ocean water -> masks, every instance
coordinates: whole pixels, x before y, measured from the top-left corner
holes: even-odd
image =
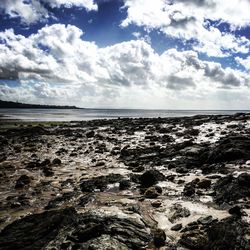
[[[100,119],[125,118],[125,117],[136,118],[143,117],[141,118],[174,117],[178,117],[200,115],[229,115],[241,112],[246,112],[250,113],[250,111],[242,110],[154,110],[132,109],[70,109],[66,110],[60,109],[0,109],[0,120],[12,120],[35,121],[76,121],[85,120]]]

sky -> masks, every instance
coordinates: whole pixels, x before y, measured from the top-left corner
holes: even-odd
[[[67,105],[90,108],[131,108],[154,109],[200,109],[245,110],[250,109],[250,0],[83,0],[0,0],[0,99],[28,103]]]

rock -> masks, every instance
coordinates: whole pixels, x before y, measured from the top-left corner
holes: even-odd
[[[207,232],[208,234],[208,242],[205,249],[217,250],[218,249],[226,249],[230,250],[241,249],[250,249],[250,245],[249,236],[250,233],[249,228],[249,224],[241,220],[236,217],[229,217],[227,218],[222,220],[214,224],[213,223],[211,227],[209,227]]]
[[[250,174],[248,173],[243,173],[239,175],[237,179],[238,180],[238,184],[243,187],[249,187],[250,189]]]
[[[80,189],[81,187],[82,192],[94,192],[94,190],[99,189],[100,191],[104,191],[107,187],[108,184],[111,184],[119,182],[123,179],[123,176],[119,174],[109,174],[111,175],[95,177],[91,179],[85,180],[81,180]]]
[[[54,175],[54,173],[51,167],[45,166],[47,167],[43,167],[43,172],[46,177],[50,177]]]
[[[197,221],[193,221],[193,222],[188,223],[186,226],[181,232],[193,231],[198,229],[199,227],[199,223]]]
[[[187,208],[183,207],[181,206],[183,205],[176,203],[178,204],[174,204],[170,209],[169,217],[168,218],[171,223],[173,223],[180,218],[182,218],[190,216],[191,213],[190,212]]]
[[[156,208],[160,207],[162,204],[163,203],[159,200],[158,200],[151,202],[151,205]]]
[[[179,244],[180,244],[188,248],[188,249],[195,250],[199,250],[206,249],[205,247],[207,244],[207,237],[203,235],[203,234],[198,231],[190,231],[192,232],[187,232],[182,234],[181,237],[180,241],[179,239]],[[207,249],[211,250],[210,248]],[[221,249],[223,249],[222,247]]]
[[[21,175],[17,181],[16,182],[15,188],[18,189],[18,188],[22,188],[30,184],[31,180],[29,176],[25,175]]]
[[[45,166],[50,165],[51,161],[49,159],[45,159],[45,160],[41,162],[40,166],[43,166],[41,167]]]
[[[157,198],[160,194],[157,189],[156,187],[150,187],[145,191],[144,195],[146,198],[153,199]]]
[[[60,165],[61,164],[61,160],[59,158],[55,158],[52,162],[52,164],[56,165]]]
[[[229,214],[230,214],[240,217],[245,214],[242,210],[242,208],[238,206],[235,206],[233,207],[228,210]]]
[[[154,239],[153,237],[154,245],[158,248],[164,246],[165,246],[166,236],[166,235],[164,231],[165,230],[160,229],[156,229],[154,232]]]
[[[144,223],[141,221],[128,216],[121,216],[121,217],[100,211],[94,210],[79,214],[72,208],[65,208],[67,209],[49,211],[39,214],[30,215],[23,218],[12,223],[3,229],[0,234],[0,249],[10,250],[15,249],[29,250],[38,249],[94,249],[98,250],[123,249],[144,249],[148,244],[151,239],[151,237]],[[159,233],[157,236],[158,242],[165,236]]]
[[[119,189],[121,190],[125,190],[129,188],[130,188],[131,185],[129,180],[121,180],[119,183]]]
[[[72,199],[74,196],[75,195],[74,192],[67,192],[60,196],[55,198],[55,199],[49,201],[48,205],[43,209],[46,209],[47,210],[56,208],[63,203]]]
[[[76,211],[71,208],[66,208],[68,209],[51,211],[40,214],[36,214],[27,216],[19,220],[15,221],[3,229],[0,234],[0,249],[10,250],[15,249],[31,250],[36,249],[44,249],[48,244],[51,241],[57,237],[63,229],[64,225],[68,227],[74,223],[76,219]]]
[[[242,173],[237,177],[236,178],[231,175],[227,175],[227,176],[222,178],[217,181],[214,187],[215,194],[214,198],[216,202],[220,204],[224,203],[235,202],[239,199],[243,198],[250,197],[250,193],[249,182],[250,174],[246,173]]]
[[[171,230],[176,231],[178,231],[182,229],[182,224],[180,223],[181,224],[177,224],[172,227],[171,226]]]
[[[116,249],[123,250],[129,250],[129,249],[126,245],[121,242],[120,242],[114,238],[108,235],[101,235],[101,236],[95,239],[92,239],[89,244],[89,248],[87,249],[96,250],[118,250]]]
[[[79,215],[79,226],[75,227],[71,235],[73,241],[77,242],[81,247],[81,249],[91,249],[90,246],[97,243],[101,248],[97,249],[105,249],[102,245],[107,245],[107,234],[111,243],[114,239],[118,247],[119,250],[121,245],[124,249],[125,245],[129,249],[141,249],[147,246],[150,239],[150,236],[146,228],[144,223],[138,221],[133,219],[128,216],[126,218],[122,217],[121,218],[114,215],[108,215],[104,213],[97,211],[91,211],[81,215]]]
[[[191,186],[188,182],[188,184],[186,184],[183,190],[183,194],[184,196],[188,196],[189,197],[194,195],[195,193],[195,188],[192,184]]]
[[[192,128],[193,129],[186,130],[185,133],[186,134],[193,136],[198,136],[200,131],[198,130],[200,129],[196,129]]]
[[[183,167],[180,166],[176,168],[176,172],[181,174],[185,174],[189,172],[189,171],[186,167],[182,166]]]
[[[165,176],[160,172],[157,170],[149,170],[147,171],[141,175],[140,182],[141,180],[141,185],[144,187],[149,187],[154,185],[158,183],[158,181],[163,181],[165,180]]]
[[[89,131],[85,134],[87,138],[93,138],[95,136],[95,132],[92,130],[93,131]]]
[[[200,224],[205,225],[211,224],[213,221],[213,217],[210,215],[211,216],[201,217],[197,220]]]
[[[14,201],[10,203],[10,208],[16,208],[21,207],[21,203],[16,201]]]
[[[95,165],[96,167],[105,166],[105,162],[103,161],[98,161]]]
[[[134,168],[133,167],[132,172],[141,172],[145,170],[146,169],[142,166],[139,166]]]
[[[212,148],[208,156],[207,162],[208,161],[209,163],[228,162],[238,160],[246,160],[250,159],[250,140],[249,136],[229,136],[226,138],[224,138],[219,141],[217,146]]]
[[[78,203],[79,206],[84,207],[90,202],[94,200],[95,196],[93,194],[89,193],[84,195],[83,195],[79,198]]]
[[[207,179],[203,179],[202,181],[201,179],[199,183],[197,183],[197,187],[202,189],[206,189],[210,188],[211,184],[211,180]]]

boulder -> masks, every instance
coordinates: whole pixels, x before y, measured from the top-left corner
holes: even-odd
[[[28,250],[51,249],[89,249],[102,250],[119,249],[123,250],[134,249],[145,249],[151,239],[148,229],[142,221],[128,216],[111,215],[102,211],[96,210],[88,211],[82,214],[78,214],[73,208],[65,208],[67,209],[49,211],[39,214],[30,215],[23,218],[12,223],[3,229],[0,234],[0,249],[10,250],[17,249]],[[161,244],[164,240],[164,235],[160,232],[155,236],[157,244]]]
[[[99,189],[97,190],[103,191],[106,189],[108,184],[111,184],[119,182],[122,180],[123,180],[123,176],[119,174],[109,174],[111,175],[95,177],[91,179],[83,180],[81,180],[80,189],[81,187],[82,192],[94,192],[94,190]]]
[[[222,178],[217,181],[214,187],[215,194],[214,198],[216,202],[220,204],[224,203],[235,202],[239,199],[244,198],[250,197],[250,187],[249,189],[250,181],[249,183],[250,178],[250,174],[246,173],[241,173],[238,177],[234,177],[231,175],[226,175],[228,176]]]
[[[229,136],[226,138],[224,138],[219,141],[217,145],[210,150],[207,160],[209,163],[228,162],[238,160],[246,160],[250,159],[250,140],[249,136]]]
[[[149,170],[147,171],[141,175],[140,182],[141,180],[141,186],[144,187],[148,187],[152,186],[156,184],[160,181],[164,181],[165,180],[165,176],[160,172],[157,170]]]
[[[31,180],[29,176],[25,175],[21,175],[16,182],[15,188],[18,189],[18,188],[22,188],[30,184]]]
[[[157,248],[164,246],[165,246],[166,236],[165,232],[163,231],[165,230],[160,229],[156,229],[154,232],[154,236],[153,240],[154,244]]]

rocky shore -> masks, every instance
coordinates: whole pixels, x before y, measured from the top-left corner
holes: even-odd
[[[92,250],[141,249],[178,249],[217,250],[250,249],[250,114],[242,114],[230,116],[201,116],[178,118],[97,120],[56,124],[43,123],[34,125],[18,123],[13,127],[0,129],[0,249],[8,250],[13,249],[88,249]]]

